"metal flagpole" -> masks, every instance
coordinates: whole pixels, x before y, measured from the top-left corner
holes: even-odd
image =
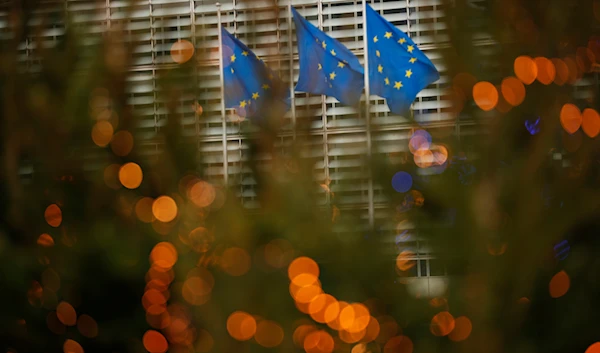
[[[411,0],[406,0],[407,18],[407,35],[410,39],[411,36],[410,31],[411,27],[410,12],[410,5],[409,1]],[[413,111],[414,102],[410,104],[409,111],[411,118],[411,123],[414,123],[414,109]]]
[[[293,46],[292,23],[292,19],[291,0],[289,1],[288,8],[288,39],[290,74],[290,83],[289,85],[291,101],[292,120],[293,130],[293,139],[296,140],[296,118],[295,103],[294,80],[294,67]]]
[[[225,100],[224,77],[223,51],[222,44],[222,38],[221,9],[221,5],[218,1],[216,4],[217,10],[218,30],[219,52],[219,68],[220,76],[221,98],[222,133],[223,153],[223,165],[224,181],[226,187],[228,184],[228,163],[227,140],[227,123],[225,113]]]
[[[368,208],[369,224],[372,228],[374,225],[374,202],[373,181],[373,177],[371,167],[372,146],[371,139],[370,107],[370,96],[369,75],[368,52],[368,42],[367,19],[367,5],[366,0],[363,0],[363,28],[364,32],[363,36],[364,42],[364,73],[365,95],[366,130],[367,146],[367,154],[369,166],[368,167]]]

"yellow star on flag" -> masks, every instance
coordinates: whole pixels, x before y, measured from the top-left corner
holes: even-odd
[[[387,77],[383,80],[385,81],[385,85],[389,85],[390,83],[389,78]]]
[[[414,64],[417,60],[417,58],[414,58],[414,57],[410,59],[409,62]]]
[[[246,101],[244,100],[240,102],[240,107],[243,108],[246,106]]]
[[[398,41],[398,43],[403,44],[407,41],[406,40],[405,38],[400,38]]]
[[[335,72],[333,72],[329,74],[330,79],[333,80],[334,80],[336,76]]]
[[[405,77],[406,76],[408,78],[410,78],[412,74],[412,73],[411,69],[407,70],[406,71]]]
[[[409,45],[407,48],[407,51],[410,53],[412,53],[413,49],[414,51],[414,47],[413,45]]]
[[[264,90],[267,90],[271,87],[267,84],[263,84],[262,87]]]
[[[325,42],[323,40],[322,45],[323,49],[326,49],[327,46]]]
[[[394,89],[395,88],[399,90],[402,86],[403,88],[403,85],[401,81],[395,81]]]
[[[344,68],[345,66],[346,65],[342,62],[338,62],[338,67],[340,68]]]
[[[392,33],[390,32],[386,32],[385,34],[385,38],[388,39],[392,37]]]
[[[379,73],[382,73],[383,71],[383,66],[380,64],[377,69]]]
[[[243,56],[247,56],[248,54],[248,52],[247,51],[243,51],[242,54]]]
[[[373,40],[375,43],[378,42],[378,39],[376,35],[373,39]]]
[[[257,99],[260,97],[258,92],[256,92],[252,94],[252,99],[256,100]]]
[[[236,58],[235,53],[233,56],[232,54],[230,58],[232,63],[235,62]]]
[[[333,49],[329,52],[334,56],[336,56],[336,53],[334,49]]]
[[[232,68],[230,69],[232,74],[234,73],[234,69]]]
[[[379,57],[380,57],[380,53],[379,50],[376,50],[376,56]]]
[[[321,70],[322,69],[322,65],[319,63],[318,64],[318,70]]]

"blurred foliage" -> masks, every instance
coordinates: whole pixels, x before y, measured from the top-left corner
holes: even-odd
[[[349,216],[331,193],[327,207],[317,205],[319,185],[312,174],[314,160],[302,156],[310,137],[307,131],[298,129],[296,142],[282,153],[274,147],[279,122],[275,118],[246,133],[251,147],[249,165],[257,182],[260,211],[245,210],[234,191],[214,184],[215,199],[202,207],[190,197],[190,186],[181,180],[203,180],[206,176],[195,140],[182,136],[176,108],[181,97],[194,93],[194,59],[165,71],[160,84],[168,114],[155,142],[163,148],[156,157],[149,158],[135,135],[136,116],[127,105],[126,80],[133,50],[117,30],[107,33],[98,47],[85,46],[77,26],[69,26],[55,47],[32,53],[40,69],[33,74],[20,62],[19,44],[34,37],[36,28],[27,25],[33,10],[40,5],[36,0],[9,4],[11,38],[0,43],[1,142],[0,197],[0,299],[3,305],[0,332],[1,348],[13,352],[61,351],[67,338],[78,342],[86,352],[145,352],[142,336],[151,328],[143,304],[151,253],[158,242],[171,242],[178,252],[167,302],[186,325],[183,339],[169,327],[163,328],[172,351],[203,352],[201,328],[211,334],[214,352],[302,351],[291,340],[299,323],[311,323],[336,337],[336,350],[357,353],[333,331],[295,308],[286,267],[293,258],[306,255],[319,263],[322,290],[345,302],[367,302],[372,316],[390,315],[402,327],[398,333],[413,340],[415,352],[583,352],[600,337],[600,325],[594,314],[600,310],[598,211],[600,203],[597,139],[562,131],[559,110],[565,103],[598,110],[596,63],[580,64],[581,74],[594,75],[591,99],[573,100],[574,85],[527,85],[525,102],[506,113],[482,113],[470,96],[473,83],[484,80],[497,84],[513,73],[514,59],[519,56],[577,58],[578,48],[587,47],[600,59],[596,34],[600,17],[599,1],[478,1],[456,0],[443,2],[451,45],[442,49],[453,95],[457,124],[472,121],[477,133],[460,139],[451,133],[433,136],[434,142],[446,145],[449,151],[445,172],[424,177],[409,153],[400,157],[374,152],[369,163],[374,179],[392,201],[383,206],[394,216],[377,222],[369,232],[334,232],[335,225],[357,230],[365,221]],[[406,272],[397,269],[394,260],[397,252],[384,225],[415,226],[414,233],[429,242],[441,269],[445,269],[448,287],[435,299],[411,292],[411,261]],[[90,138],[98,113],[90,110],[90,98],[98,94],[98,86],[108,91],[114,115],[108,119],[117,130],[134,131],[134,149],[121,157],[110,147],[97,147]],[[273,349],[233,339],[227,329],[228,315],[239,310],[277,322],[284,330],[284,341]],[[474,329],[466,340],[459,342],[432,335],[431,318],[443,311],[470,318]],[[135,208],[141,197],[157,198],[167,194],[177,203],[177,218],[172,222],[141,222]],[[63,300],[98,322],[98,336],[88,337],[80,326],[68,327],[61,332],[61,324],[49,319]],[[186,279],[193,268],[207,267],[215,280],[207,303],[193,306],[185,296]],[[136,162],[143,171],[142,185],[132,190],[119,186],[116,175],[106,174],[108,166]],[[413,175],[415,193],[396,193],[389,180],[401,169]],[[551,278],[564,269],[570,280],[566,295],[553,299],[548,292]],[[60,227],[51,227],[43,216],[51,203],[60,206]],[[391,348],[380,341],[367,345],[364,351],[409,353],[408,348]],[[265,248],[280,243],[277,267],[265,263]],[[252,259],[248,273],[232,277],[231,266],[244,268],[244,255]],[[532,135],[525,129],[525,121],[540,117],[540,132]],[[482,50],[481,32],[492,37],[493,56]],[[260,154],[272,154],[272,168],[261,168]],[[569,253],[557,255],[555,245],[567,240]],[[229,260],[225,251],[235,247],[245,250]],[[48,275],[49,267],[59,275],[59,285]],[[203,227],[199,240],[188,235],[197,228]],[[29,165],[31,173],[19,172]]]

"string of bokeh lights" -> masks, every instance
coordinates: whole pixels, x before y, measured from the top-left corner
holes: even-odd
[[[297,347],[309,353],[330,353],[344,344],[352,346],[351,353],[363,353],[373,343],[383,346],[383,353],[413,353],[413,344],[393,317],[377,311],[372,299],[361,303],[344,302],[323,291],[319,277],[319,265],[313,260],[305,256],[293,258],[294,249],[286,239],[276,239],[258,248],[253,257],[242,247],[226,247],[210,264],[232,277],[244,276],[254,266],[279,271],[287,268],[290,294],[298,311],[308,316],[312,321],[302,319],[295,322],[291,339]],[[201,225],[179,232],[176,241],[159,241],[149,254],[150,267],[145,276],[146,285],[141,300],[149,327],[142,337],[142,344],[149,353],[164,353],[173,346],[194,347],[196,352],[207,353],[213,349],[215,341],[208,328],[195,327],[191,307],[206,305],[211,300],[215,279],[203,257],[211,248],[214,238],[213,232]],[[582,73],[589,71],[596,61],[593,52],[587,48],[579,51],[575,58],[556,59],[519,57],[514,61],[515,77],[504,78],[498,87],[488,82],[472,82],[476,79],[465,72],[455,77],[454,93],[460,98],[458,111],[470,92],[478,107],[486,112],[495,109],[503,113],[525,102],[526,86],[537,80],[543,85],[575,83]],[[179,193],[152,198],[145,195],[125,202],[126,213],[143,223],[150,224],[155,232],[166,237],[183,218],[223,207],[226,195],[220,188],[192,175],[186,175],[179,181]],[[49,309],[46,321],[49,331],[63,336],[69,327],[76,326],[81,336],[94,339],[99,333],[98,323],[86,313],[77,313],[76,303],[58,302],[57,293],[61,286],[60,275],[49,266],[41,275],[41,283],[33,280],[26,294],[31,306]],[[111,108],[108,90],[100,88],[93,92],[90,101],[90,114],[96,121],[91,130],[92,141],[99,147],[109,147],[116,156],[125,157],[133,150],[134,138],[128,130],[118,130],[118,114]],[[253,341],[263,347],[270,348],[280,346],[286,335],[283,325],[270,319],[238,310],[228,316],[226,326],[229,335],[237,341]],[[416,130],[411,136],[408,146],[417,167],[439,174],[448,166],[448,148],[434,141],[426,130]],[[449,311],[446,298],[432,298],[429,305],[441,310],[431,318],[430,331],[434,336],[445,337],[456,342],[468,339],[473,328],[471,320],[465,316],[454,317]],[[592,139],[600,133],[600,115],[590,107],[581,112],[575,105],[568,103],[561,108],[560,121],[565,132],[572,134],[581,129]],[[107,165],[103,173],[104,184],[111,189],[137,190],[145,177],[141,166],[134,162]],[[43,250],[55,247],[55,240],[51,233],[63,225],[62,205],[58,202],[45,208],[44,217],[51,230],[38,236],[37,243]],[[392,177],[392,186],[397,192],[406,194],[403,207],[421,206],[424,201],[422,193],[413,189],[413,177],[401,170]],[[200,255],[199,264],[188,271],[183,282],[177,282],[174,267],[178,260],[181,245]],[[565,295],[570,288],[570,279],[565,271],[560,271],[549,281],[549,296],[557,299]],[[171,54],[174,62],[182,64],[190,60],[194,53],[193,44],[181,39],[172,46]],[[397,256],[394,267],[401,276],[416,264],[413,253],[407,250]],[[82,345],[73,339],[65,339],[63,346],[64,353],[84,353]],[[588,347],[587,353],[600,353],[600,342]],[[61,242],[73,247],[74,241],[63,232]],[[50,266],[49,259],[42,254],[40,263]],[[518,299],[520,305],[529,304],[529,298]],[[460,89],[471,82],[472,90],[467,91]]]

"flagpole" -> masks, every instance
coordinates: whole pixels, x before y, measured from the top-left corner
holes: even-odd
[[[328,133],[327,128],[326,100],[326,95],[321,95],[321,107],[322,109],[321,114],[322,118],[323,148],[323,156],[325,181],[330,180],[329,163]],[[323,31],[323,21],[322,4],[322,0],[318,0],[317,3],[318,18],[317,16],[318,26],[319,30]],[[326,192],[326,201],[328,204],[331,203],[331,192]]]
[[[296,118],[295,103],[294,80],[294,66],[293,47],[292,24],[292,19],[291,0],[289,0],[288,9],[288,45],[289,51],[290,79],[290,83],[289,85],[291,102],[293,137],[294,141],[296,138]]]
[[[225,97],[224,80],[224,76],[223,69],[224,71],[223,56],[222,40],[221,9],[221,5],[218,1],[216,4],[217,10],[218,30],[219,52],[219,64],[221,96],[221,105],[222,127],[223,158],[223,163],[224,183],[226,187],[228,184],[228,163],[227,140],[227,123],[225,113]]]
[[[366,0],[363,0],[363,28],[364,32],[363,36],[364,44],[364,74],[365,96],[366,129],[367,148],[368,166],[368,208],[369,224],[372,228],[374,225],[374,202],[373,177],[371,168],[372,158],[371,128],[370,117],[370,96],[369,75],[368,52],[368,42],[367,19],[367,7]]]
[[[410,31],[411,26],[410,15],[410,5],[409,1],[411,0],[406,0],[407,18],[407,35],[410,39],[411,36]],[[414,109],[413,111],[414,102],[410,104],[409,111],[411,118],[411,124],[414,123]]]

